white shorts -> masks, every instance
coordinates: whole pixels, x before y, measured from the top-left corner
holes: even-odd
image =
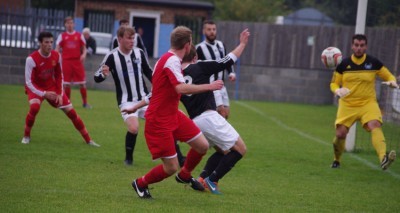
[[[229,103],[229,98],[228,93],[225,86],[223,86],[220,90],[214,91],[214,95],[217,107],[218,106],[223,105],[228,107],[230,106]]]
[[[204,135],[207,139],[211,147],[216,146],[225,151],[231,149],[239,138],[239,134],[237,132],[218,112],[209,110],[196,117],[193,119],[194,123],[198,126]]]
[[[124,112],[121,112],[121,115],[124,121],[126,121],[127,118],[132,117],[136,117],[144,119],[144,116],[147,109],[147,106],[145,106],[139,109],[134,113],[129,114]],[[134,106],[139,103],[139,101],[135,101],[133,102],[128,102],[122,103],[119,107],[120,111],[121,110],[125,108],[129,108]]]

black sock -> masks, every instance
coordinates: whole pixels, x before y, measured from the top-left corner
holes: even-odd
[[[203,170],[200,174],[200,177],[204,178],[208,177],[211,173],[211,172],[215,170],[220,162],[220,161],[224,156],[224,154],[217,152],[213,153],[208,159],[206,164]]]
[[[232,150],[220,160],[220,162],[216,169],[215,169],[209,177],[210,181],[214,182],[218,182],[223,176],[227,174],[242,157],[242,156],[239,152]]]
[[[180,165],[180,167],[182,167],[184,163],[185,158],[182,153],[179,146],[178,141],[175,141],[175,146],[177,155],[178,161]]]
[[[130,133],[129,130],[126,134],[125,148],[126,150],[126,158],[124,159],[132,161],[133,159],[133,153],[135,146],[136,142],[137,134]]]

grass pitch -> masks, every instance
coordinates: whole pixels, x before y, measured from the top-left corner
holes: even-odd
[[[331,169],[330,164],[333,158],[331,140],[334,134],[333,123],[337,107],[242,101],[232,102],[230,122],[241,135],[248,147],[248,153],[220,182],[222,196],[196,192],[175,182],[174,178],[169,178],[160,183],[151,185],[150,189],[154,200],[140,200],[130,186],[131,181],[159,163],[152,161],[144,141],[142,120],[135,152],[134,165],[130,167],[123,165],[126,128],[117,109],[114,92],[88,91],[89,103],[95,107],[91,110],[82,109],[79,90],[72,90],[72,101],[92,137],[101,147],[97,148],[86,145],[67,117],[59,110],[54,110],[47,102],[43,103],[32,131],[32,139],[30,144],[26,145],[20,143],[23,134],[24,122],[28,107],[27,99],[22,86],[0,85],[0,105],[1,109],[0,124],[0,208],[2,212],[395,212],[399,211],[400,163],[396,162],[385,172],[380,170],[377,156],[372,152],[344,153],[341,169]],[[206,160],[204,159],[193,173],[197,177]],[[185,152],[189,149],[183,143],[180,148]]]

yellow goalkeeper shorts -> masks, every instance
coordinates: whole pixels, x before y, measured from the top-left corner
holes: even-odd
[[[354,122],[359,121],[360,121],[363,127],[367,130],[368,130],[365,125],[367,122],[374,120],[378,120],[381,124],[382,122],[382,114],[377,102],[373,101],[370,102],[363,106],[359,106],[355,107],[347,106],[343,104],[339,104],[337,115],[335,122],[335,127],[339,124],[343,125],[349,128]]]

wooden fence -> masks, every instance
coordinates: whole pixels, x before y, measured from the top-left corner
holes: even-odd
[[[323,65],[320,60],[321,51],[329,46],[336,46],[341,50],[344,57],[351,55],[351,38],[355,31],[355,27],[341,26],[333,27],[311,26],[277,25],[262,23],[234,22],[217,22],[218,34],[218,39],[222,40],[230,50],[239,43],[239,32],[248,27],[252,35],[247,48],[241,59],[242,64],[266,67],[299,68],[320,69],[324,69]],[[400,28],[367,28],[366,33],[368,40],[368,53],[378,58],[395,74],[400,74],[399,68],[400,62]]]

